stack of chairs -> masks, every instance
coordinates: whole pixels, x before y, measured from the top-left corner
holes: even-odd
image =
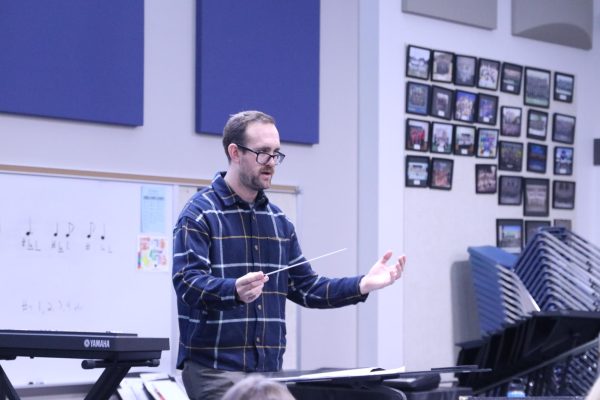
[[[526,247],[514,268],[514,269],[542,310],[575,310],[600,311],[600,249],[586,240],[565,228],[553,227],[547,227],[539,229]]]
[[[567,229],[555,227],[544,227],[539,229],[519,257],[492,246],[472,247],[468,250],[479,315],[481,339],[467,343],[461,343],[458,364],[476,364],[483,368],[491,368],[492,372],[459,376],[459,384],[473,387],[474,393],[490,396],[504,396],[511,381],[517,378],[526,381],[527,395],[546,396],[582,396],[590,389],[598,375],[600,320],[600,249]]]
[[[517,261],[518,257],[501,249],[490,246],[483,246],[479,247],[469,247],[470,262],[477,303],[480,325],[480,336],[486,336],[513,324],[526,317],[533,311],[540,311],[531,296],[517,275],[512,270]]]

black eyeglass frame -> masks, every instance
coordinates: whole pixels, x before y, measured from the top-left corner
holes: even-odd
[[[256,155],[256,162],[261,165],[265,165],[269,163],[272,158],[276,166],[282,163],[286,156],[284,153],[277,151],[273,154],[268,153],[263,151],[257,151],[236,143],[233,143],[238,147],[244,150],[252,152]],[[262,155],[270,157],[264,162],[260,162],[258,158]]]

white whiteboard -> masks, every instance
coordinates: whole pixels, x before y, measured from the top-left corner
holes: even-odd
[[[138,238],[141,231],[141,191],[145,184],[102,180],[0,173],[0,253],[2,257],[0,264],[0,329],[10,329],[131,332],[146,337],[171,337],[172,293],[170,274],[170,249],[172,242],[172,185],[162,185],[164,210],[155,210],[165,232],[154,232],[166,238],[169,266],[168,271],[150,271],[138,270]],[[102,370],[82,370],[79,360],[17,358],[13,361],[0,361],[9,378],[16,387],[30,382],[59,383],[89,382],[95,380]],[[171,352],[164,352],[158,370],[170,371]]]
[[[156,184],[86,177],[0,172],[0,284],[0,329],[58,330],[102,332],[106,331],[135,333],[145,337],[168,337],[171,351],[163,352],[159,368],[133,368],[132,371],[175,372],[176,353],[179,336],[175,298],[171,277],[172,227],[183,205],[197,189],[193,187],[167,183]],[[19,358],[0,363],[13,384],[18,387],[31,383],[66,384],[95,381],[102,370],[83,370],[79,359]],[[162,271],[138,270],[138,244],[142,228],[142,192],[144,188],[158,188],[165,196],[159,204],[165,210],[153,210],[164,232],[153,232],[154,236],[166,237],[169,269]],[[296,369],[298,365],[298,310],[295,304],[287,302],[288,347],[284,359],[284,369]],[[297,213],[296,195],[293,191],[280,190],[267,193],[269,198],[283,210],[294,223]]]

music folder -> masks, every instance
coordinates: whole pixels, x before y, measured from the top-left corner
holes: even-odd
[[[288,383],[319,382],[339,383],[368,382],[380,382],[385,380],[403,378],[412,378],[420,376],[447,373],[460,373],[485,372],[490,370],[480,368],[476,365],[463,365],[453,367],[433,368],[429,370],[411,371],[407,371],[404,367],[392,369],[372,368],[366,368],[346,369],[315,373],[302,374],[290,376],[274,376],[270,378],[280,382]]]

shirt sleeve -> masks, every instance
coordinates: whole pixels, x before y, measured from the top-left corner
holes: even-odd
[[[223,310],[228,310],[240,305],[235,295],[235,278],[221,278],[211,275],[211,262],[209,256],[211,239],[209,228],[201,214],[197,219],[186,217],[181,218],[174,230],[173,259],[173,282],[178,299],[192,308]]]
[[[368,296],[360,293],[359,283],[363,276],[359,276],[340,278],[328,278],[317,274],[308,263],[289,269],[288,282],[288,298],[296,303],[309,308],[334,308],[364,302]],[[301,251],[295,232],[294,231],[290,245],[290,265],[302,262],[306,260]]]

